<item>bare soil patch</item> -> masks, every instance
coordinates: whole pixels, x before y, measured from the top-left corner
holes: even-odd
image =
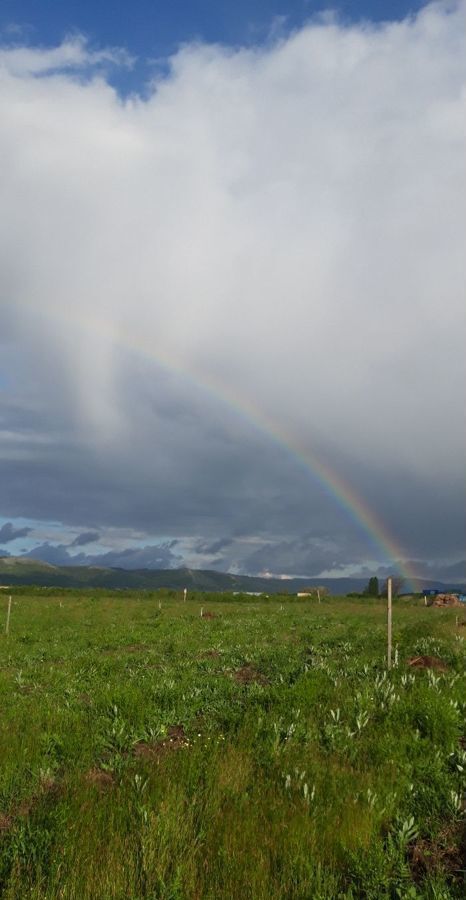
[[[152,758],[156,757],[159,751],[157,742],[150,743],[143,741],[139,741],[133,748],[133,752],[135,757],[144,759],[145,758]]]
[[[203,611],[201,617],[204,619],[212,619],[217,618],[217,614],[213,612],[209,611]]]
[[[8,831],[12,827],[13,823],[13,817],[5,814],[0,813],[0,833]]]
[[[215,659],[219,658],[220,654],[218,650],[210,649],[212,650],[208,650],[202,651],[199,655],[198,659]]]
[[[12,811],[11,815],[0,813],[0,834],[11,829],[18,818],[27,818],[34,809],[43,798],[48,795],[58,795],[60,792],[60,784],[54,779],[50,777],[44,777],[40,783],[40,791],[35,793],[23,799]]]
[[[134,747],[134,756],[141,758],[155,758],[167,752],[184,748],[190,745],[184,729],[183,725],[179,724],[168,727],[167,736],[161,740],[150,742],[140,741]]]
[[[93,701],[92,702],[92,698],[90,694],[86,692],[81,692],[83,693],[78,694],[77,699],[86,706],[91,706]]]
[[[148,645],[143,643],[133,643],[128,645],[106,646],[100,650],[101,655],[106,656],[112,656],[127,653],[134,653],[145,652],[150,649]]]
[[[102,790],[112,787],[115,783],[115,779],[111,773],[97,767],[92,767],[86,774],[85,779],[87,783],[95,786]]]
[[[420,880],[423,876],[440,871],[448,872],[452,876],[459,875],[465,867],[466,857],[465,835],[458,827],[450,826],[442,831],[435,840],[419,838],[411,845],[409,852],[409,861],[411,870],[416,880]]]
[[[22,801],[14,811],[16,816],[24,818],[28,816],[44,797],[49,796],[53,796],[58,797],[60,793],[60,786],[58,782],[52,778],[48,777],[42,779],[40,785],[40,792],[33,794]]]
[[[261,673],[251,664],[246,664],[239,669],[233,674],[233,678],[240,684],[248,684],[255,683],[264,686],[269,684],[269,681],[266,676]]]
[[[447,671],[448,667],[440,658],[427,655],[422,656],[413,657],[408,660],[408,664],[410,667],[419,668],[435,669],[439,671]]]

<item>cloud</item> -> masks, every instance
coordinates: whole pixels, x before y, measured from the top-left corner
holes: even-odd
[[[62,566],[96,566],[129,569],[173,569],[181,567],[211,569],[218,571],[233,571],[239,574],[255,575],[264,574],[280,577],[331,577],[358,578],[376,575],[382,580],[397,571],[393,564],[380,566],[376,561],[366,564],[354,564],[354,552],[343,551],[340,545],[323,547],[322,542],[303,539],[295,541],[257,542],[253,550],[250,542],[229,539],[222,543],[229,546],[229,553],[223,557],[218,557],[218,551],[214,550],[210,556],[206,549],[189,540],[171,541],[137,547],[120,547],[107,552],[71,554],[67,545],[46,541],[29,550],[22,551],[23,556]],[[451,584],[464,584],[466,580],[466,559],[461,559],[454,563],[416,559],[407,561],[411,570],[417,573],[418,578],[426,582],[439,580]],[[175,544],[179,552],[172,552]]]
[[[466,558],[452,564],[438,562],[430,563],[423,560],[413,560],[409,561],[409,565],[416,571],[421,581],[425,580],[425,586],[428,586],[429,581],[435,581],[439,580],[452,585],[464,585],[466,582]],[[381,566],[377,570],[369,574],[377,574],[380,579],[388,577],[394,573],[389,566]]]
[[[333,540],[323,540],[306,534],[296,539],[264,542],[260,545],[253,548],[249,554],[242,554],[241,570],[245,574],[250,574],[264,572],[274,575],[301,576],[317,576],[322,572],[328,570],[337,572],[343,569],[354,560],[354,548],[344,547],[342,539],[338,544]]]
[[[0,529],[0,544],[5,544],[15,540],[18,538],[23,537],[30,533],[32,529],[28,527],[15,528],[12,522],[6,522]]]
[[[231,537],[223,537],[212,542],[198,541],[194,548],[196,553],[203,554],[210,556],[215,556],[228,547],[231,547],[233,540]]]
[[[51,48],[24,46],[13,44],[0,49],[0,66],[5,72],[15,77],[40,76],[54,74],[74,72],[85,70],[90,71],[104,64],[111,64],[121,66],[130,66],[132,61],[128,53],[120,48],[108,48],[101,50],[92,50],[83,36],[78,34],[69,37],[58,46]]]
[[[152,569],[175,568],[180,565],[181,557],[173,553],[169,541],[163,544],[133,548],[124,548],[120,550],[94,554],[71,554],[66,545],[54,545],[49,542],[44,542],[23,555],[28,558],[36,559],[58,566],[99,566],[113,568],[135,569],[146,568]]]
[[[96,542],[99,538],[99,532],[93,531],[87,531],[77,535],[70,545],[72,547],[77,547],[84,546]]]
[[[462,542],[464,449],[460,426],[463,408],[464,136],[463,4],[434,4],[402,22],[345,26],[335,18],[311,23],[262,47],[247,50],[197,44],[185,46],[169,60],[168,74],[152,83],[141,97],[121,98],[106,80],[104,64],[125,61],[116,51],[92,51],[81,38],[66,39],[59,48],[6,47],[0,54],[0,145],[1,155],[0,288],[4,304],[1,339],[9,386],[2,403],[1,467],[5,515],[56,519],[75,528],[135,527],[151,537],[201,541],[198,557],[240,568],[280,560],[285,569],[371,559],[375,551],[362,531],[292,454],[269,437],[271,432],[330,463],[392,529],[409,556],[455,557]]]
[[[50,564],[60,566],[62,565],[79,564],[79,559],[73,563],[72,558],[65,545],[54,545],[47,542],[38,545],[31,550],[22,555],[26,558],[36,559]]]

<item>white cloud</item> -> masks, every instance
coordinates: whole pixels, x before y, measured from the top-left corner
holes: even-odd
[[[114,434],[115,423],[130,421],[132,404],[121,399],[121,348],[113,339],[158,355],[258,408],[312,445],[317,434],[321,446],[344,443],[345,453],[440,479],[462,472],[463,452],[456,434],[462,413],[464,265],[464,161],[465,83],[462,18],[465,4],[434,3],[402,23],[345,27],[335,21],[314,22],[265,49],[237,50],[199,44],[184,47],[172,58],[169,76],[154,83],[146,98],[121,99],[101,75],[82,84],[73,77],[76,69],[125,58],[114,51],[91,52],[80,38],[52,49],[8,48],[0,53],[0,131],[2,214],[0,225],[1,294],[7,320],[22,348],[32,357],[40,351],[40,372],[53,359],[53,378],[90,434]]]
[[[0,49],[0,68],[11,75],[17,77],[35,76],[84,69],[89,69],[104,64],[123,65],[130,66],[132,61],[131,56],[122,48],[108,48],[101,50],[92,50],[82,35],[77,34],[69,37],[56,47],[48,48],[14,44]]]

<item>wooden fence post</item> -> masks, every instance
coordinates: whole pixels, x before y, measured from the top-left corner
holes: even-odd
[[[5,634],[8,636],[9,633],[11,612],[12,598],[10,594],[8,601],[7,617],[6,619]]]
[[[392,577],[389,577],[387,581],[387,657],[388,669],[391,669],[392,661]]]

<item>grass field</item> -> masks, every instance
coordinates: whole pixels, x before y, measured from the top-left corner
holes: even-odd
[[[7,898],[84,898],[242,900],[364,898],[465,898],[466,666],[463,631],[455,610],[430,609],[397,601],[394,606],[395,666],[388,675],[385,662],[385,611],[383,602],[328,599],[321,603],[276,598],[196,597],[185,603],[175,595],[15,590],[8,638],[4,634],[7,598],[1,591],[0,632],[0,896]],[[441,658],[445,669],[408,667],[407,660],[420,655]]]

